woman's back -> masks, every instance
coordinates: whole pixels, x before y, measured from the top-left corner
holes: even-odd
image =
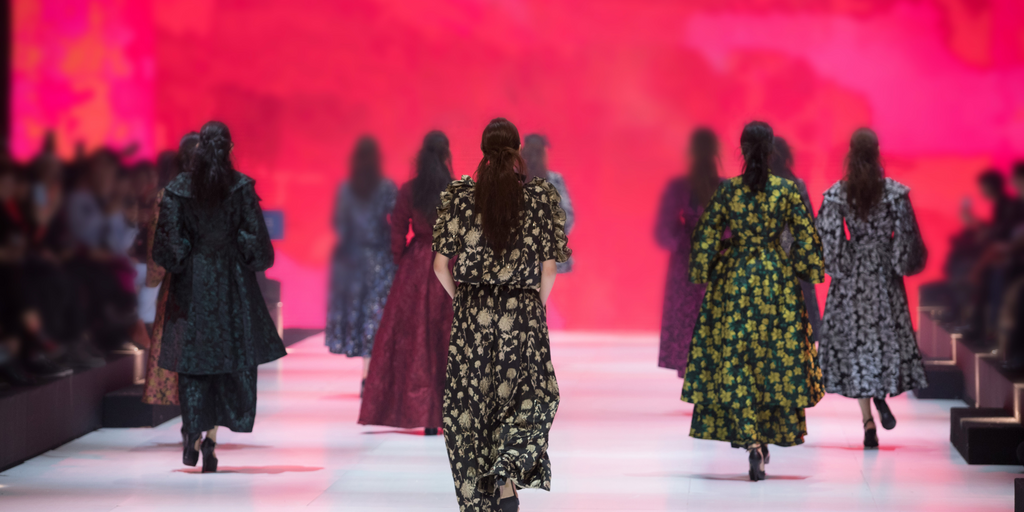
[[[464,283],[502,285],[518,288],[533,288],[541,285],[541,262],[554,259],[562,260],[559,255],[569,255],[564,232],[565,212],[559,207],[560,199],[558,193],[550,183],[538,178],[523,186],[523,204],[518,231],[511,246],[499,257],[484,238],[481,222],[474,200],[476,183],[465,175],[461,180],[452,183],[442,196],[442,205],[438,208],[439,220],[434,226],[435,249],[443,254],[459,254],[454,271],[455,280]]]

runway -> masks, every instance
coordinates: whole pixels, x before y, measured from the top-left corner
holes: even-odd
[[[889,402],[900,423],[894,431],[880,431],[881,450],[864,452],[857,402],[831,395],[807,413],[809,433],[805,446],[773,449],[768,481],[753,483],[746,478],[746,454],[723,443],[688,438],[691,406],[678,401],[681,382],[672,371],[656,368],[657,338],[651,335],[559,334],[553,336],[553,356],[563,399],[551,436],[552,492],[522,491],[522,511],[660,511],[664,510],[855,511],[1004,511],[1013,509],[1013,479],[1022,475],[1019,466],[967,466],[949,442],[949,407],[964,406],[960,401],[925,401],[902,395]],[[405,431],[357,426],[360,361],[328,354],[319,335],[293,345],[287,358],[260,368],[259,409],[254,434],[220,433],[220,474],[201,474],[182,465],[178,419],[154,429],[102,429],[0,474],[0,510],[7,512],[54,511],[181,512],[253,510],[262,511],[457,511],[443,439]]]

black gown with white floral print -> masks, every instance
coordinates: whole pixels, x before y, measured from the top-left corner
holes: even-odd
[[[826,391],[852,398],[883,397],[926,387],[927,382],[911,319],[903,278],[922,271],[928,257],[909,197],[909,187],[887,178],[884,197],[866,218],[859,217],[849,204],[843,182],[838,182],[826,191],[817,224],[824,248],[826,271],[831,277],[820,339],[819,359]],[[844,221],[851,238],[845,234]]]
[[[443,194],[434,231],[433,250],[452,258],[458,255],[453,272],[457,285],[443,405],[443,430],[461,512],[498,511],[496,492],[498,480],[509,479],[519,488],[550,489],[551,470],[547,452],[548,436],[559,402],[559,392],[551,360],[545,309],[540,299],[541,263],[548,260],[564,263],[571,255],[565,234],[565,217],[558,194],[550,183],[537,178],[524,186],[524,203],[517,241],[498,258],[483,238],[479,217],[474,210],[474,183],[468,176],[451,184]]]

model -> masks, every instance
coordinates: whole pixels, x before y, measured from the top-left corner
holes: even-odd
[[[441,131],[432,131],[426,135],[416,161],[416,176],[400,189],[395,208],[391,215],[391,249],[398,268],[375,340],[359,418],[359,424],[412,428],[423,427],[427,435],[435,435],[441,426],[443,397],[449,340],[453,315],[452,301],[433,273],[432,233],[441,194],[451,182],[451,155],[448,138]],[[413,232],[412,240],[406,242],[410,226]]]
[[[512,123],[502,118],[492,120],[484,130],[481,146],[484,155],[477,169],[478,184],[467,176],[451,185],[444,194],[434,229],[435,273],[455,303],[443,412],[443,430],[461,512],[516,511],[518,506],[517,488],[550,489],[551,470],[547,453],[548,435],[560,400],[551,359],[545,309],[557,272],[555,263],[567,261],[571,254],[564,231],[565,217],[555,188],[539,178],[525,183],[518,130]],[[449,260],[458,255],[453,274],[449,269]]]
[[[704,297],[705,285],[691,282],[689,274],[689,261],[692,237],[701,216],[719,185],[719,142],[714,132],[706,128],[698,128],[691,136],[688,152],[690,161],[688,175],[671,180],[662,196],[655,228],[655,239],[661,247],[670,251],[663,306],[658,367],[676,370],[680,378],[685,376],[691,341],[698,314]]]
[[[540,178],[550,183],[556,190],[561,198],[560,206],[566,215],[565,228],[565,234],[570,236],[575,224],[575,210],[564,179],[562,174],[551,170],[548,166],[548,150],[550,146],[546,137],[539,134],[531,134],[524,137],[521,154],[526,164],[526,181],[528,182],[535,178]],[[574,258],[570,257],[568,261],[556,264],[557,272],[561,274],[572,272],[574,264]]]
[[[690,277],[693,282],[708,284],[695,331],[681,400],[694,403],[691,437],[725,441],[749,451],[749,477],[755,481],[765,479],[764,463],[768,462],[767,445],[792,446],[802,443],[807,432],[804,409],[815,405],[824,395],[813,346],[808,335],[809,327],[798,278],[817,283],[823,280],[821,244],[795,183],[771,175],[768,168],[773,149],[773,131],[768,124],[755,121],[745,126],[740,141],[744,162],[743,175],[723,182],[697,225],[690,260]],[[795,240],[788,258],[780,244],[781,231],[788,225]],[[733,236],[728,242],[721,239],[726,228]]]
[[[213,120],[203,126],[191,171],[180,174],[165,188],[153,245],[153,260],[172,274],[166,303],[159,366],[178,373],[182,419],[186,435],[183,463],[196,466],[201,448],[204,472],[217,471],[215,451],[217,426],[224,426],[236,432],[252,432],[256,412],[257,366],[284,356],[285,350],[258,286],[256,273],[273,265],[274,252],[252,179],[234,170],[230,157],[233,146],[227,126]],[[202,431],[207,437],[199,443]]]
[[[333,220],[333,225],[339,239],[332,258],[328,312],[325,335],[326,344],[332,353],[363,358],[363,387],[368,371],[373,345],[396,269],[390,246],[391,230],[387,219],[396,204],[397,189],[392,181],[382,176],[380,152],[376,141],[368,136],[358,140],[352,159],[351,178],[339,188]]]
[[[817,224],[823,240],[827,273],[831,276],[820,342],[820,359],[826,391],[858,399],[862,414],[865,448],[878,447],[877,430],[868,399],[873,399],[884,429],[894,429],[896,420],[885,401],[886,397],[927,386],[924,368],[917,345],[902,277],[916,274],[925,268],[927,254],[909,198],[909,188],[883,175],[877,137],[873,131],[863,128],[853,133],[846,162],[846,177],[826,191]]]

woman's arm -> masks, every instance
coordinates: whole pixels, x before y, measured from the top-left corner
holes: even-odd
[[[407,237],[413,214],[412,195],[410,187],[404,187],[400,192],[396,203],[391,213],[389,220],[391,232],[391,248],[394,261],[398,263],[404,253],[407,243]]]
[[[552,259],[542,262],[542,270],[540,292],[541,301],[544,306],[546,306],[549,297],[553,288],[557,274],[556,264],[556,260]]]
[[[440,253],[436,253],[433,265],[435,274],[450,297],[454,298],[456,290],[456,285],[449,267],[449,262],[450,258]]]

